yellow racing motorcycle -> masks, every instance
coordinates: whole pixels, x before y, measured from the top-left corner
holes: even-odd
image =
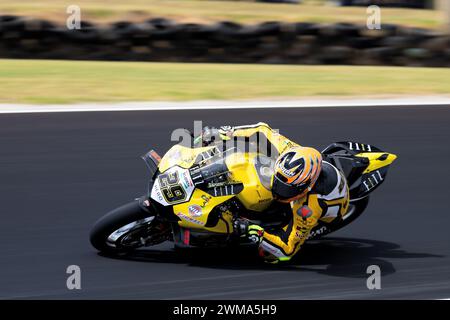
[[[142,157],[150,170],[151,177],[146,195],[108,213],[96,222],[90,234],[90,241],[95,248],[102,252],[112,254],[126,254],[140,247],[151,246],[167,241],[173,241],[176,248],[191,247],[221,247],[249,243],[248,239],[242,237],[233,231],[233,222],[238,218],[244,218],[269,230],[286,224],[291,213],[289,205],[273,201],[270,184],[276,157],[271,157],[260,153],[239,151],[235,148],[224,150],[214,145],[205,147],[189,148],[179,144],[174,146],[161,158],[153,149]],[[385,181],[389,165],[396,159],[396,155],[381,150],[371,145],[352,142],[338,142],[330,145],[322,151],[323,159],[331,163],[343,172],[348,182],[350,194],[350,207],[343,219],[333,223],[319,223],[310,234],[309,238],[316,239],[344,227],[359,217],[368,204],[369,195]]]

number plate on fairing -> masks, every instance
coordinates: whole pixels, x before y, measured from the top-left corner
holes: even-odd
[[[194,184],[190,176],[189,170],[174,166],[158,176],[153,186],[151,193],[151,198],[156,201],[165,206],[173,205],[185,202],[189,200],[195,188]]]

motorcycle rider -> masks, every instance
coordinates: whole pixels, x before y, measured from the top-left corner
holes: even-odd
[[[266,262],[273,263],[290,260],[300,249],[308,237],[312,229],[321,221],[328,223],[341,219],[348,209],[349,203],[349,193],[346,179],[340,170],[328,162],[322,159],[321,153],[313,148],[302,146],[279,134],[265,123],[260,122],[254,125],[230,127],[226,126],[218,129],[205,127],[201,136],[202,145],[208,145],[214,142],[241,138],[248,139],[255,135],[260,139],[264,138],[275,148],[278,155],[274,167],[270,186],[275,201],[289,204],[291,213],[287,224],[277,230],[269,232],[258,225],[252,224],[247,219],[236,219],[234,226],[235,232],[248,238],[259,245],[259,254]]]

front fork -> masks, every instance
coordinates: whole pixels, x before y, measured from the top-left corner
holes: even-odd
[[[136,199],[141,209],[146,212],[150,216],[155,216],[155,218],[152,222],[151,226],[151,230],[149,233],[148,241],[144,239],[146,246],[151,245],[157,244],[166,241],[173,241],[173,231],[169,222],[165,221],[165,219],[161,218],[161,213],[159,209],[154,205],[149,197],[144,195]]]

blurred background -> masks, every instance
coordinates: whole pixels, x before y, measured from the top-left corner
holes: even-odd
[[[448,299],[450,295],[450,242],[448,204],[450,166],[435,165],[435,159],[450,159],[449,138],[450,65],[449,0],[335,0],[205,1],[195,0],[0,0],[0,214],[3,219],[0,225],[0,298],[199,299]],[[171,242],[143,250],[127,260],[100,257],[89,243],[89,229],[101,215],[143,194],[148,184],[145,166],[138,156],[153,148],[162,155],[174,143],[169,139],[174,128],[192,128],[193,120],[202,120],[204,125],[243,125],[264,121],[297,143],[322,149],[334,141],[365,142],[398,155],[386,182],[371,199],[366,214],[331,238],[306,245],[298,260],[272,274],[272,266],[261,267],[250,254],[202,254],[201,260],[172,251]],[[76,264],[82,268],[82,290],[66,290],[67,266]],[[367,290],[367,267],[371,265],[381,266],[383,290]],[[336,108],[278,108],[284,103],[290,106],[306,106],[310,100]],[[242,102],[259,108],[214,110],[214,106],[241,106]],[[107,112],[129,107],[142,106],[150,111]],[[368,101],[376,106],[347,108],[350,99],[353,106]],[[434,97],[444,98],[438,107],[430,105]],[[82,110],[103,110],[105,112],[58,112]]]
[[[0,103],[54,103],[171,100],[252,99],[314,97],[417,95],[449,95],[450,37],[450,0],[285,0],[232,1],[208,0],[79,0],[75,2],[62,0],[33,0],[11,1],[0,0]],[[377,5],[379,9],[368,6]]]

